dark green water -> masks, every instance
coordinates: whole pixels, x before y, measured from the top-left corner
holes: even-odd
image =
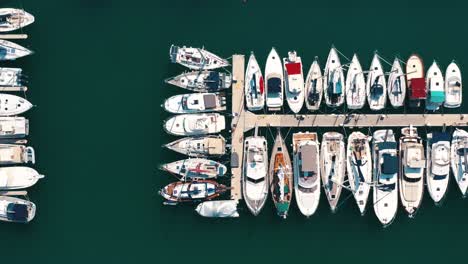
[[[260,216],[254,218],[243,209],[241,218],[225,220],[202,219],[196,215],[191,206],[163,207],[161,198],[156,195],[156,190],[173,179],[156,169],[159,164],[183,158],[159,147],[175,138],[164,134],[161,122],[169,116],[159,107],[164,98],[184,91],[163,84],[163,79],[181,72],[184,68],[168,63],[169,44],[204,46],[224,57],[254,50],[262,66],[272,45],[283,55],[290,49],[298,50],[307,68],[317,54],[324,63],[332,42],[346,55],[358,52],[363,66],[367,68],[374,50],[391,60],[396,53],[404,58],[417,51],[425,60],[426,68],[434,57],[444,68],[455,57],[463,71],[468,58],[466,16],[466,6],[449,3],[411,3],[388,1],[378,4],[367,1],[339,1],[315,3],[311,1],[250,1],[244,5],[239,0],[223,1],[143,1],[95,0],[41,1],[23,0],[24,8],[36,16],[36,23],[25,30],[31,38],[18,42],[36,51],[34,55],[5,65],[23,67],[32,80],[27,96],[37,107],[28,113],[31,123],[30,143],[37,149],[37,168],[47,177],[30,191],[30,198],[39,205],[36,219],[30,225],[0,224],[2,261],[12,263],[117,263],[202,262],[269,261],[333,263],[354,260],[384,263],[411,261],[466,261],[466,237],[468,233],[468,201],[462,199],[453,181],[443,208],[435,207],[427,194],[416,219],[408,219],[400,208],[395,224],[383,231],[371,210],[362,218],[351,199],[335,215],[331,215],[324,197],[315,216],[310,219],[303,218],[293,204],[288,221],[282,221],[275,216],[272,202],[268,203]],[[0,0],[0,6],[18,5],[19,1]]]

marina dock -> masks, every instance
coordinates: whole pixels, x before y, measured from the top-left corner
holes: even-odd
[[[26,34],[0,34],[0,39],[10,40],[17,39],[27,39],[28,37],[28,35]]]

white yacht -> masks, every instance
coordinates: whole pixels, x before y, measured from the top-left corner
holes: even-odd
[[[304,216],[309,217],[314,214],[318,206],[320,198],[320,166],[319,168],[320,161],[318,135],[315,133],[305,132],[293,133],[293,159],[294,177],[295,197],[299,210]]]
[[[428,191],[431,197],[436,204],[439,204],[445,196],[448,188],[450,169],[450,134],[443,132],[436,132],[432,133],[428,133],[427,137],[426,154],[427,158],[426,173],[426,178]]]
[[[11,87],[16,87],[21,86],[23,85],[22,80],[22,69],[20,68],[0,68],[0,90],[3,88],[1,88],[2,86]]]
[[[266,62],[265,71],[266,93],[266,103],[268,110],[273,111],[279,111],[283,105],[284,95],[284,90],[283,83],[284,79],[282,63],[278,54],[273,47],[269,54]]]
[[[445,99],[444,106],[448,108],[456,108],[461,106],[462,100],[462,79],[461,72],[457,64],[453,60],[449,65],[446,70],[445,77]]]
[[[201,203],[197,206],[195,210],[200,216],[212,218],[235,218],[239,217],[239,213],[237,211],[238,200],[216,200],[214,201],[206,201]]]
[[[182,113],[197,113],[219,111],[226,111],[226,97],[218,93],[193,93],[191,94],[186,94],[176,95],[169,98],[165,101],[164,106],[165,110],[171,113],[179,114]]]
[[[225,129],[225,117],[217,113],[205,113],[203,114],[184,114],[175,116],[170,118],[164,122],[164,128],[166,132],[173,135],[184,136],[194,136],[217,133]]]
[[[13,167],[4,167],[0,168],[0,191],[7,191],[12,190],[25,189],[30,187],[37,183],[38,180],[43,178],[45,176],[40,174],[35,170],[31,168],[27,167],[19,166]]]
[[[263,110],[265,103],[265,92],[264,81],[262,73],[259,65],[257,61],[253,52],[252,52],[249,58],[245,75],[244,90],[245,88],[244,94],[245,92],[246,105],[249,110],[254,111]]]
[[[398,206],[398,163],[397,144],[392,130],[376,130],[373,135],[373,141],[372,145],[373,151],[373,173],[374,181],[373,195],[374,211],[381,224],[385,227],[391,224],[395,218]]]
[[[285,84],[286,98],[289,106],[291,110],[295,113],[299,113],[304,103],[304,80],[301,57],[297,56],[296,51],[290,51],[287,58],[283,58],[284,73],[285,79]]]
[[[162,165],[161,169],[169,172],[175,174],[182,176],[183,180],[194,179],[206,179],[215,178],[219,177],[224,176],[227,170],[226,166],[218,162],[211,160],[200,158],[191,158],[187,159],[181,160]]]
[[[375,111],[384,109],[386,105],[387,95],[387,87],[384,71],[380,62],[379,56],[375,52],[369,71],[366,86],[368,101],[370,109]]]
[[[21,138],[23,138],[29,134],[29,120],[23,117],[0,117],[0,139]]]
[[[1,94],[0,92],[0,116],[12,116],[21,114],[27,111],[32,108],[33,105],[30,102],[23,98],[15,95],[7,94]]]
[[[360,211],[361,215],[364,215],[372,182],[372,162],[371,151],[369,143],[369,137],[360,132],[354,132],[348,137],[347,150],[347,174],[350,187]]]
[[[165,147],[176,152],[192,157],[220,156],[226,154],[226,140],[220,135],[206,135],[208,136],[194,137],[187,137],[179,139],[165,145]]]
[[[0,144],[0,165],[18,164],[23,163],[30,163],[35,164],[35,153],[33,147],[27,147],[22,145],[10,144]]]
[[[399,140],[400,144],[399,149],[401,162],[400,163],[400,177],[399,181],[400,189],[400,198],[403,206],[410,218],[414,217],[422,201],[424,189],[424,170],[426,163],[423,144],[421,139],[418,135],[417,129],[411,126],[410,127],[406,127],[401,130],[402,135]]]
[[[244,144],[244,163],[243,161],[244,170],[242,174],[242,189],[243,197],[248,208],[254,216],[258,215],[264,206],[268,197],[269,180],[268,177],[268,151],[266,137],[255,135],[256,136],[246,137]]]
[[[12,31],[28,26],[34,22],[34,16],[27,12],[21,9],[11,8],[0,8],[0,32],[7,32]]]
[[[363,71],[360,63],[358,58],[356,54],[354,54],[348,69],[345,86],[346,88],[346,101],[348,109],[361,109],[365,105],[366,101],[366,83]]]
[[[307,75],[305,86],[305,101],[307,109],[311,111],[318,110],[320,106],[322,100],[323,90],[323,79],[321,69],[317,58],[316,56],[313,62]]]
[[[34,219],[36,211],[36,205],[30,201],[14,197],[8,196],[0,196],[0,221],[20,223],[28,223]]]
[[[342,188],[346,169],[345,158],[346,152],[342,134],[335,132],[326,132],[323,136],[321,147],[320,156],[321,175],[325,193],[329,202],[332,212],[336,211]]]
[[[1,40],[0,38],[0,61],[9,60],[15,60],[22,57],[32,54],[32,51],[29,50],[15,43],[5,40]]]
[[[224,67],[226,67],[230,65],[228,61],[208,51],[203,48],[196,48],[183,46],[183,47],[172,45],[169,53],[171,62],[180,64],[191,69],[198,70],[209,70]]]
[[[344,103],[345,93],[345,83],[343,71],[341,63],[336,49],[332,46],[328,56],[327,62],[325,67],[323,80],[324,90],[324,95],[327,106],[332,107],[336,107],[340,106]]]
[[[403,106],[405,101],[406,91],[406,80],[405,75],[401,66],[400,60],[397,58],[395,58],[388,78],[388,83],[387,87],[388,91],[388,97],[391,105],[395,108]]]
[[[456,182],[464,198],[467,194],[468,182],[468,133],[464,130],[456,129],[452,135],[451,158],[451,164],[452,172],[454,176]]]
[[[443,74],[435,60],[429,68],[426,75],[426,81],[427,91],[428,95],[426,101],[426,109],[430,111],[434,111],[438,110],[445,100],[444,81]]]
[[[231,74],[214,71],[193,71],[189,72],[185,72],[177,76],[166,79],[165,82],[172,85],[185,89],[197,92],[215,92],[221,90],[226,89],[230,87],[232,82],[232,78]]]

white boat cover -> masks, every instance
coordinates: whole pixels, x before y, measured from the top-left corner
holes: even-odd
[[[217,200],[215,201],[207,201],[199,204],[195,209],[198,214],[204,217],[224,218],[231,217],[240,217],[237,211],[237,207],[238,201],[232,200]]]

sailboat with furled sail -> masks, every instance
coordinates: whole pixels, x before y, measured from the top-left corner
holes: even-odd
[[[264,82],[262,73],[258,63],[253,52],[252,52],[249,58],[245,75],[245,92],[244,90],[246,101],[246,105],[249,110],[254,111],[260,110],[264,108],[265,100]]]
[[[356,54],[354,54],[348,69],[346,81],[346,102],[349,109],[361,109],[365,105],[366,99],[366,84],[363,71],[360,63]]]
[[[336,49],[332,45],[327,61],[324,72],[324,78],[323,76],[325,103],[330,107],[337,107],[341,106],[344,102],[345,94],[344,76],[342,66]]]
[[[316,56],[312,64],[307,76],[305,86],[305,101],[307,109],[311,111],[318,110],[320,106],[322,100],[323,88],[323,79],[321,70],[318,62],[318,58]]]
[[[384,72],[377,53],[375,53],[370,67],[367,81],[366,85],[368,101],[370,109],[375,111],[384,109],[386,104],[387,96],[387,90]]]
[[[395,108],[403,106],[405,100],[406,92],[406,82],[405,75],[401,66],[400,60],[397,58],[395,58],[389,75],[387,89],[388,87],[388,97],[391,105]]]

